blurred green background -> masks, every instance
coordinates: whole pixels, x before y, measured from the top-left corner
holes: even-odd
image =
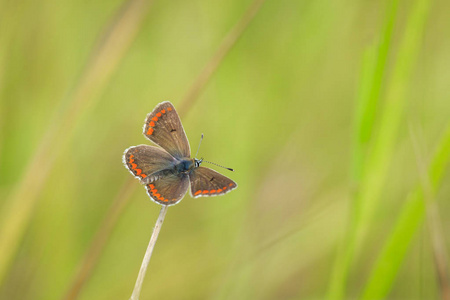
[[[448,272],[450,175],[446,168],[450,153],[450,3],[446,1],[359,1],[355,0],[319,1],[148,1],[0,0],[0,299],[129,299],[160,207],[149,200],[144,189],[122,165],[122,152],[131,145],[152,144],[141,135],[144,118],[158,103],[169,99],[179,111],[192,148],[196,149],[201,133],[206,135],[198,156],[235,169],[235,173],[217,169],[237,182],[238,189],[222,197],[192,199],[187,195],[181,203],[169,209],[143,285],[141,299],[434,299],[449,296]]]

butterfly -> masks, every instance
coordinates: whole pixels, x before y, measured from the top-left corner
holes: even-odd
[[[145,185],[148,194],[153,201],[161,205],[175,205],[185,196],[190,184],[190,193],[193,198],[204,196],[213,196],[222,195],[236,188],[237,184],[229,178],[209,168],[200,166],[204,159],[190,158],[190,146],[180,119],[174,107],[169,101],[158,104],[152,112],[147,115],[143,129],[143,135],[160,147],[145,145],[133,146],[125,150],[123,157],[123,163],[135,177],[139,179],[141,183]]]

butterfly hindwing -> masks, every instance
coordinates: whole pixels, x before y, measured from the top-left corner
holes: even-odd
[[[152,146],[146,145],[140,145],[131,147],[125,150],[123,157],[123,161],[132,174],[137,178],[143,183],[148,183],[152,180],[153,174],[160,172],[173,166],[175,159],[168,153],[164,150],[160,148]]]
[[[192,171],[189,175],[191,187],[191,196],[195,198],[202,196],[212,196],[221,195],[226,193],[236,188],[237,184],[229,178],[209,168],[203,167],[198,167]]]
[[[151,199],[155,202],[162,205],[173,205],[179,202],[183,198],[187,191],[189,186],[189,178],[187,174],[181,173],[171,173],[146,185],[147,192]]]
[[[147,115],[144,126],[144,135],[149,139],[163,148],[169,153],[177,159],[190,157],[190,148],[189,143],[180,119],[174,107],[170,102],[166,101],[159,104],[152,112]]]

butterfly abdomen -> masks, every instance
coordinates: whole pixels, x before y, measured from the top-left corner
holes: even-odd
[[[146,184],[152,183],[165,177],[172,175],[176,173],[173,169],[165,169],[160,171],[159,171],[149,175],[142,181],[145,185]]]

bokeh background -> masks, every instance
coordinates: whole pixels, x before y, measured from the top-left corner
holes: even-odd
[[[448,273],[450,174],[446,169],[450,154],[450,2],[441,0],[342,1],[260,1],[149,1],[1,0],[0,11],[0,299],[129,299],[160,207],[149,200],[144,189],[122,165],[122,153],[128,146],[151,143],[142,136],[143,119],[160,101],[171,100],[179,112],[193,150],[204,132],[205,138],[198,156],[235,169],[234,173],[212,167],[236,180],[238,189],[222,197],[191,199],[188,195],[176,206],[170,207],[153,254],[140,298],[145,299],[435,299],[449,295]]]

